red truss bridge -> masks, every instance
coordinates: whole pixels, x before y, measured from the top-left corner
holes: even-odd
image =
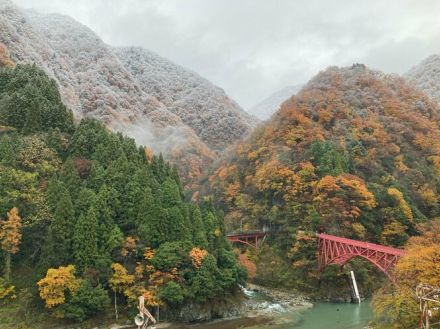
[[[231,243],[239,243],[253,247],[254,249],[258,249],[262,242],[265,238],[267,234],[267,232],[261,231],[249,231],[245,232],[241,232],[228,234],[227,237]]]
[[[317,234],[318,244],[318,265],[321,272],[327,265],[334,264],[342,266],[344,265],[353,258],[358,256],[366,259],[372,263],[389,277],[393,281],[392,272],[400,257],[404,256],[404,251],[403,250],[372,243],[364,242],[330,235],[323,233]]]

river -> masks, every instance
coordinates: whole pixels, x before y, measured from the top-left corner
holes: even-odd
[[[288,311],[268,316],[262,316],[216,321],[204,324],[183,326],[179,326],[175,329],[239,329],[243,328],[252,329],[361,329],[367,326],[372,319],[373,315],[370,305],[370,300],[366,300],[359,305],[357,304],[316,303],[314,307],[306,310],[298,311]]]

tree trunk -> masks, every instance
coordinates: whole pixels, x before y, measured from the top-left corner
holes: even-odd
[[[4,278],[6,282],[7,283],[11,282],[10,281],[11,265],[11,254],[7,252],[6,251],[5,260],[5,265]]]
[[[118,319],[118,314],[117,305],[117,301],[116,290],[114,293],[114,299],[115,315],[117,321]]]

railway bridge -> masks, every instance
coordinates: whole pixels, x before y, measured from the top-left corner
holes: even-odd
[[[350,239],[322,233],[316,234],[318,248],[317,252],[318,268],[321,272],[327,265],[335,264],[343,266],[354,257],[361,257],[371,262],[387,276],[393,281],[393,270],[398,261],[404,254],[404,250],[377,244]],[[265,231],[248,231],[228,234],[228,239],[233,243],[239,243],[258,249],[264,241],[269,232]]]

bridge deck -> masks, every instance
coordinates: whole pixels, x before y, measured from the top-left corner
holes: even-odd
[[[227,234],[227,237],[230,238],[247,237],[263,237],[268,234],[266,233],[268,232],[257,231],[253,231],[255,232],[238,232]]]
[[[404,251],[405,250],[385,246],[377,244],[366,242],[359,241],[346,238],[339,237],[323,233],[319,233],[316,237],[323,239],[346,244],[359,247],[366,248],[377,251],[382,252],[389,254],[398,256],[402,256],[405,254]]]

